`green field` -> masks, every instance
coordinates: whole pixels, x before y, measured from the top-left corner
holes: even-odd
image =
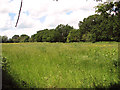
[[[118,43],[114,42],[110,43],[111,42],[85,43],[79,42],[81,43],[10,43],[2,44],[2,57],[7,60],[9,67],[10,68],[6,68],[8,73],[20,87],[44,88],[86,88],[105,87],[109,87],[115,84],[118,84],[120,80],[119,81],[118,72]]]

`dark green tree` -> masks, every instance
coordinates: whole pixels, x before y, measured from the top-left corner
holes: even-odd
[[[18,43],[19,41],[19,35],[15,35],[12,37],[12,41],[15,43]]]
[[[19,38],[20,42],[29,42],[29,36],[25,34],[22,34]]]
[[[8,41],[8,37],[6,36],[2,36],[2,43],[7,43]]]
[[[80,35],[81,37],[81,35],[79,30],[74,29],[70,31],[67,37],[67,42],[79,42],[81,39]]]
[[[100,41],[120,41],[120,32],[119,34],[120,30],[120,25],[119,20],[120,22],[120,16],[118,11],[115,11],[116,14],[114,16],[112,13],[114,10],[116,6],[118,8],[120,4],[120,2],[108,2],[106,3],[101,4],[97,6],[96,7],[96,12],[99,14],[92,15],[86,18],[84,18],[83,23],[81,20],[79,23],[79,29],[81,33],[82,37],[82,40],[87,41],[93,41],[91,42]]]
[[[13,42],[12,38],[9,38],[8,42],[10,43],[14,43]]]
[[[69,32],[74,28],[68,25],[69,24],[65,25],[61,24],[56,27],[56,32],[59,32],[57,33],[59,38],[59,42],[66,42],[67,38],[67,37],[69,33]]]
[[[29,38],[29,41],[32,42],[37,42],[36,37],[37,34],[35,34],[30,37],[32,38]]]
[[[0,36],[0,43],[2,43],[2,36]]]

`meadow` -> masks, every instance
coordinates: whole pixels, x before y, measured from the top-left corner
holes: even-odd
[[[6,69],[8,73],[21,88],[25,87],[26,88],[78,88],[101,88],[106,87],[104,88],[110,87],[115,84],[118,84],[120,80],[119,78],[118,65],[118,43],[114,42],[105,42],[89,43],[91,42],[85,43],[82,42],[78,43],[48,43],[46,42],[42,43],[38,43],[34,42],[36,43],[8,43],[2,44],[2,57],[6,60],[4,63],[8,62],[7,63],[5,70]]]

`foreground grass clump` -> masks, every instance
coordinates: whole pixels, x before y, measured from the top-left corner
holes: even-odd
[[[17,83],[21,87],[43,88],[86,88],[105,87],[109,87],[112,85],[117,84],[119,83],[118,66],[118,47],[117,43],[21,43],[17,44],[13,43],[14,44],[2,44],[2,51],[3,57],[6,57],[7,61],[8,63],[9,61],[9,67],[8,72],[11,76]]]

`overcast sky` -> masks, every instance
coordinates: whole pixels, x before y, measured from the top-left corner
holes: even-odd
[[[96,2],[93,0],[59,0],[58,2],[51,0],[23,0],[23,5],[20,18],[17,27],[15,27],[15,24],[17,19],[18,13],[20,6],[21,0],[0,0],[0,35],[5,35],[9,37],[10,39],[13,35],[18,34],[16,35],[26,34],[30,36],[31,35],[35,34],[38,30],[42,30],[47,28],[50,29],[54,28],[60,24],[68,24],[72,26],[77,29],[79,21],[81,21],[85,18],[86,18],[90,15],[96,14],[95,13],[95,8],[92,8],[99,4],[101,2]]]

